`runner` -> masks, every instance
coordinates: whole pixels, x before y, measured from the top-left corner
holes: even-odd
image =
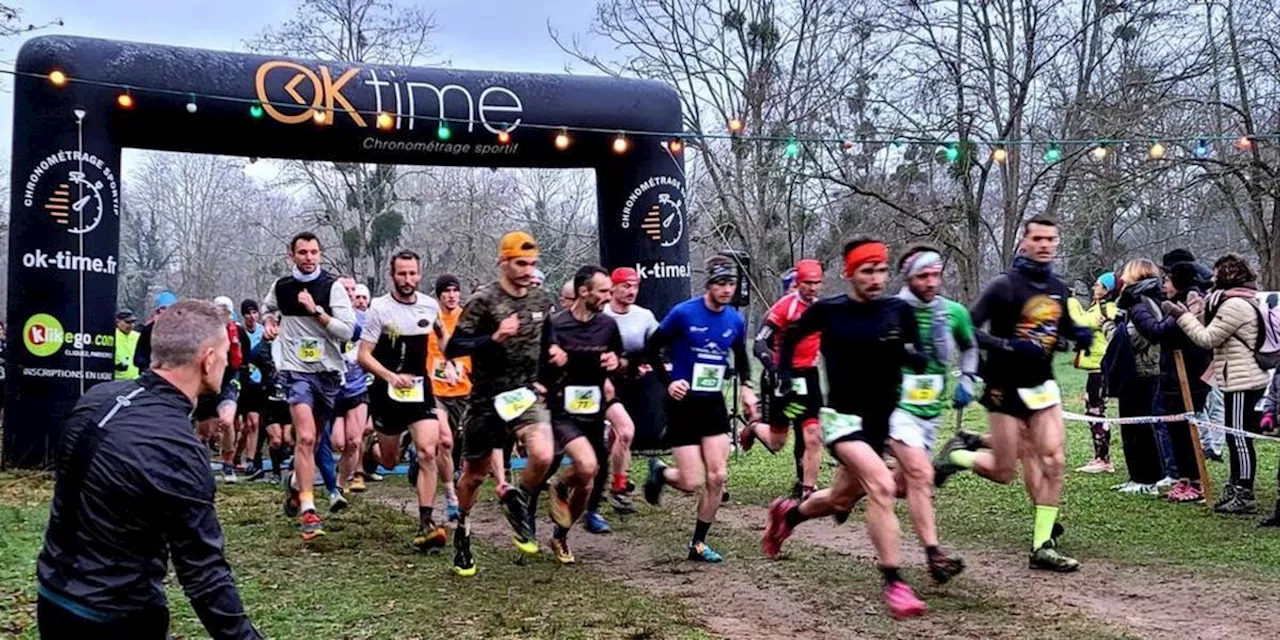
[[[419,255],[411,251],[400,251],[390,260],[391,292],[371,302],[360,339],[359,364],[374,375],[370,397],[374,426],[378,436],[383,466],[395,467],[399,440],[406,430],[410,433],[420,466],[427,472],[417,474],[416,484],[418,499],[419,527],[412,544],[421,551],[442,548],[448,540],[445,530],[434,522],[433,511],[436,488],[436,458],[441,432],[430,387],[425,385],[427,370],[427,343],[440,307],[433,298],[416,290],[421,279]]]
[[[1093,332],[1075,325],[1065,307],[1070,293],[1065,283],[1051,271],[1060,241],[1057,223],[1045,217],[1036,217],[1024,222],[1019,255],[1010,269],[990,283],[971,311],[975,327],[989,326],[977,333],[979,343],[988,353],[981,372],[987,386],[981,401],[989,412],[989,450],[974,451],[970,434],[957,435],[942,448],[935,464],[935,485],[940,486],[953,474],[966,468],[1000,484],[1009,484],[1016,476],[1016,465],[1023,449],[1024,483],[1035,508],[1030,568],[1070,573],[1079,569],[1078,561],[1061,553],[1058,547],[1061,528],[1056,526],[1064,478],[1065,438],[1060,392],[1052,371],[1054,350],[1066,347],[1066,338],[1074,341],[1078,349],[1089,349]]]
[[[237,435],[236,420],[242,370],[246,369],[247,362],[244,349],[249,345],[249,339],[244,329],[234,322],[233,301],[225,296],[217,296],[213,302],[226,315],[226,327],[229,340],[228,365],[225,371],[222,389],[218,395],[199,398],[193,417],[205,437],[220,439],[220,450],[223,478],[226,483],[236,483],[238,479],[235,472],[235,459]]]
[[[895,479],[882,458],[886,443],[892,434],[892,417],[901,394],[903,368],[922,374],[925,363],[914,309],[900,298],[883,296],[889,268],[887,246],[870,238],[857,238],[843,248],[844,276],[850,283],[850,293],[815,302],[784,334],[779,356],[779,387],[790,388],[795,352],[802,340],[818,333],[829,386],[827,403],[821,414],[824,444],[839,463],[829,488],[814,492],[802,501],[781,497],[771,505],[762,547],[767,556],[776,557],[795,526],[806,520],[849,510],[864,493],[869,497],[866,513],[867,531],[875,547],[884,583],[882,596],[893,618],[900,619],[921,615],[928,609],[900,575],[900,528],[894,511]],[[910,460],[915,454],[896,446],[894,450]]]
[[[822,401],[817,361],[819,350],[819,335],[811,335],[796,347],[795,361],[789,364],[793,372],[793,389],[783,390],[776,386],[778,354],[783,332],[817,300],[823,284],[823,269],[816,260],[807,259],[798,261],[795,270],[795,289],[782,297],[769,309],[755,343],[755,355],[762,365],[761,387],[766,424],[753,423],[739,433],[739,446],[747,452],[758,438],[771,453],[777,453],[785,443],[788,428],[795,424],[796,481],[791,497],[799,499],[814,491],[822,459],[822,438],[819,417]],[[792,406],[785,406],[781,399],[791,393],[798,402]]]
[[[605,482],[611,478],[609,489],[609,501],[615,513],[621,516],[634,513],[633,485],[628,478],[631,462],[631,449],[636,429],[631,413],[637,411],[653,413],[653,409],[646,400],[644,392],[644,379],[653,370],[646,364],[629,367],[606,384],[607,405],[606,419],[610,427],[610,456],[603,461],[587,505],[585,528],[592,533],[606,533],[610,531],[608,523],[599,513],[599,507],[604,491]],[[620,267],[609,274],[613,287],[610,301],[603,312],[614,319],[622,337],[623,357],[634,364],[644,360],[648,340],[659,326],[653,312],[635,303],[640,289],[640,277],[634,268]]]
[[[250,480],[257,480],[264,475],[262,468],[261,440],[265,433],[261,418],[266,397],[261,370],[257,365],[259,351],[263,344],[264,327],[260,322],[258,302],[246,298],[240,305],[242,328],[248,340],[247,346],[243,346],[245,361],[237,410],[239,440],[237,460],[243,452],[248,454],[250,461],[244,469]]]
[[[361,284],[355,284],[354,295],[352,299],[353,308],[358,311],[367,311],[369,307],[371,299],[371,294],[368,286]]]
[[[650,458],[649,473],[644,488],[646,502],[659,504],[662,488],[668,484],[688,494],[703,490],[698,500],[696,526],[689,548],[688,559],[714,563],[722,562],[722,556],[707,545],[705,538],[719,508],[726,480],[731,428],[723,394],[729,354],[733,353],[736,372],[742,385],[742,398],[749,422],[758,418],[757,400],[751,387],[745,335],[746,325],[738,311],[729,305],[736,291],[739,274],[736,264],[725,256],[713,256],[706,261],[706,293],[676,305],[667,315],[649,341],[648,352],[654,372],[668,387],[667,416],[667,440],[676,466],[668,467],[658,457]],[[668,346],[672,371],[668,372],[662,350]]]
[[[457,521],[459,510],[455,482],[462,467],[461,460],[463,445],[462,427],[465,423],[469,407],[471,360],[468,356],[452,360],[444,358],[442,346],[453,335],[462,312],[461,301],[461,284],[456,276],[444,274],[437,278],[434,289],[440,308],[438,319],[428,340],[428,368],[430,372],[432,391],[437,403],[437,413],[442,429],[450,432],[453,444],[447,456],[442,451],[438,456],[438,464],[441,480],[445,486],[447,517],[450,522]],[[505,476],[499,479],[499,484],[505,484]],[[501,464],[496,468],[501,474]]]
[[[333,447],[341,452],[337,473],[339,487],[345,485],[354,493],[364,492],[366,488],[362,461],[364,432],[369,419],[369,403],[368,386],[370,377],[358,362],[358,348],[365,320],[365,311],[355,309],[356,323],[353,329],[353,338],[347,344],[343,354],[345,364],[344,385],[335,407],[331,438]],[[351,276],[343,276],[338,279],[353,300],[358,294],[355,278]]]
[[[605,380],[627,366],[621,357],[623,346],[617,323],[602,312],[611,297],[612,284],[608,272],[597,266],[585,266],[578,270],[573,278],[574,302],[570,307],[554,314],[551,324],[555,342],[567,355],[567,361],[558,368],[546,370],[542,376],[550,403],[557,448],[572,460],[571,465],[550,482],[551,515],[555,525],[551,546],[559,562],[570,565],[576,561],[567,542],[569,530],[585,510],[599,471],[599,462],[609,455],[605,442]]]
[[[279,381],[285,392],[297,438],[293,469],[289,477],[285,510],[287,515],[297,510],[301,515],[302,538],[306,542],[324,534],[322,521],[315,511],[313,488],[319,431],[330,419],[341,388],[345,362],[342,358],[342,345],[352,337],[356,317],[346,290],[334,276],[320,267],[322,249],[318,238],[310,232],[302,232],[291,238],[289,254],[294,266],[292,274],[274,283],[262,304],[267,313],[264,319],[266,339],[277,339]]]
[[[549,316],[554,298],[547,290],[533,286],[533,273],[538,263],[539,248],[533,237],[523,232],[510,232],[501,238],[498,251],[499,280],[478,289],[468,300],[444,354],[449,359],[472,355],[472,404],[463,430],[465,466],[458,487],[460,515],[454,537],[454,573],[470,577],[477,572],[472,554],[468,515],[475,503],[479,487],[494,464],[493,451],[502,449],[512,437],[520,441],[526,453],[526,466],[521,475],[521,485],[506,490],[501,499],[518,551],[533,556],[538,550],[528,515],[529,498],[540,486],[550,467],[554,449],[548,411],[534,388],[538,370],[547,353],[550,342]]]
[[[285,460],[291,456],[294,441],[294,437],[289,406],[284,391],[279,382],[276,351],[274,342],[264,337],[253,363],[262,374],[264,396],[261,421],[264,422],[272,468],[273,482],[280,485],[283,481],[282,474]]]

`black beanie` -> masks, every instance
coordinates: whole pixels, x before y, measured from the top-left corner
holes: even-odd
[[[456,276],[449,274],[442,274],[436,279],[435,288],[435,294],[437,298],[448,288],[452,286],[457,288],[461,291],[460,281]]]
[[[1185,291],[1195,286],[1203,284],[1200,270],[1196,264],[1192,262],[1176,262],[1168,268],[1168,276],[1175,289],[1179,291]]]
[[[251,311],[255,312],[259,311],[259,305],[255,300],[249,299],[244,299],[240,305],[241,316],[247,316]]]
[[[1195,261],[1194,255],[1189,250],[1179,248],[1166,253],[1162,257],[1161,264],[1164,269],[1168,270],[1174,265],[1180,263],[1190,263]]]

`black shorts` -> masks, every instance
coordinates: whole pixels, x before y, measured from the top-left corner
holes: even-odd
[[[979,403],[990,412],[1007,415],[1023,421],[1027,420],[1038,411],[1028,408],[1014,387],[994,386],[988,385]]]
[[[353,396],[340,396],[335,404],[334,417],[344,417],[350,411],[362,405],[369,403],[369,393],[366,391]]]
[[[448,397],[441,397],[437,396],[436,399],[438,407],[444,410],[451,431],[454,437],[455,447],[462,445],[463,429],[466,423],[469,412],[470,402],[468,396]]]
[[[192,418],[198,422],[218,418],[218,408],[227,402],[237,403],[239,398],[239,390],[236,384],[228,384],[223,387],[217,396],[204,396],[199,399]]]
[[[565,414],[552,416],[552,427],[555,440],[556,451],[562,453],[567,444],[578,438],[586,438],[592,445],[594,449],[601,449],[605,440],[605,422],[603,413],[597,416],[577,416]]]
[[[890,418],[892,414],[892,407],[886,412],[872,416],[863,416],[861,430],[835,439],[825,443],[829,453],[838,461],[835,451],[835,445],[844,442],[863,442],[867,444],[879,455],[883,456],[885,451],[890,434]]]
[[[690,394],[678,401],[668,397],[666,404],[667,427],[664,439],[668,447],[674,447],[700,445],[703,438],[720,435],[729,434],[731,430],[724,398],[721,394]]]
[[[383,436],[399,436],[409,429],[414,423],[425,421],[436,421],[437,417],[435,410],[436,404],[433,397],[428,394],[424,402],[396,402],[386,397],[383,390],[383,400],[377,400],[377,394],[371,395],[370,409],[374,430]]]
[[[269,398],[263,402],[261,423],[264,425],[277,425],[286,426],[292,423],[290,408],[287,402],[283,400]]]
[[[817,422],[823,403],[820,384],[820,375],[816,368],[795,370],[793,385],[801,384],[806,392],[802,395],[798,394],[794,397],[794,401],[803,405],[801,413],[793,419],[784,414],[787,408],[786,398],[776,392],[774,377],[767,374],[762,374],[760,395],[761,413],[773,429],[783,431],[792,425],[801,426],[811,421]]]
[[[237,416],[246,416],[251,413],[255,413],[262,414],[264,406],[267,400],[267,393],[264,387],[260,385],[243,385],[240,391],[237,406]]]
[[[531,424],[550,423],[550,417],[543,401],[539,399],[523,413],[509,422],[502,420],[493,406],[493,399],[480,396],[472,396],[475,401],[471,403],[463,431],[463,456],[467,459],[479,459],[487,457],[494,450],[505,450],[510,448],[515,440],[515,434],[519,429]]]

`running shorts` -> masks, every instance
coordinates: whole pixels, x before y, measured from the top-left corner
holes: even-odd
[[[436,396],[437,408],[444,411],[451,431],[454,437],[454,443],[455,447],[461,446],[464,428],[469,413],[470,403],[468,396],[446,397]]]
[[[335,404],[334,417],[343,417],[350,411],[364,404],[369,404],[369,396],[368,392],[364,392],[351,396],[341,395]]]
[[[586,437],[595,449],[602,449],[605,438],[605,423],[602,417],[581,417],[566,415],[558,415],[553,417],[552,424],[556,450],[562,453],[566,445],[576,439],[582,437]]]
[[[386,383],[378,383],[369,390],[369,408],[374,428],[380,435],[397,436],[402,434],[415,423],[428,420],[433,421],[438,420],[435,398],[431,394],[429,385],[424,385],[425,398],[423,402],[398,402],[388,397]]]
[[[879,456],[884,454],[891,429],[890,424],[890,418],[892,411],[882,415],[870,416],[863,416],[860,430],[844,435],[826,443],[829,452],[838,462],[839,459],[835,452],[835,445],[844,442],[850,442],[854,441],[867,443]]]
[[[1023,421],[1028,420],[1036,411],[1029,408],[1023,401],[1016,388],[1010,387],[988,386],[980,400],[980,404],[986,408],[989,412],[1007,415]]]
[[[771,428],[777,431],[784,431],[793,425],[800,426],[810,421],[817,421],[823,402],[820,385],[820,376],[817,368],[795,370],[793,381],[793,389],[798,387],[806,393],[793,395],[791,401],[802,405],[801,411],[794,419],[787,416],[786,411],[789,404],[787,397],[776,389],[774,379],[766,373],[762,375],[760,396],[761,410]]]
[[[334,408],[342,390],[342,373],[328,371],[319,373],[309,372],[279,371],[278,382],[284,392],[288,405],[306,405],[312,408],[315,424],[323,424],[332,418]]]
[[[731,430],[724,398],[721,394],[687,394],[683,400],[676,400],[668,397],[666,402],[667,427],[664,440],[669,448],[700,445],[703,438],[728,434]]]
[[[218,395],[201,397],[198,401],[193,417],[196,422],[214,419],[218,417],[218,409],[227,403],[237,403],[239,398],[239,387],[234,384],[227,384],[220,391]]]
[[[267,393],[265,389],[262,385],[254,385],[243,385],[239,393],[239,397],[237,405],[237,415],[242,416],[246,416],[251,413],[257,413],[261,414],[267,398]]]
[[[463,454],[466,459],[478,459],[486,457],[494,450],[503,450],[509,448],[514,441],[515,434],[519,429],[532,424],[544,424],[550,422],[550,414],[541,398],[519,415],[509,421],[504,421],[498,414],[493,405],[493,399],[479,396],[474,396],[464,424],[463,434]]]
[[[890,415],[890,438],[913,448],[921,449],[931,453],[934,446],[941,421],[941,417],[926,418],[918,416],[901,409],[897,409]]]
[[[270,425],[275,424],[285,426],[290,425],[292,421],[290,410],[288,403],[282,400],[274,399],[267,399],[263,405],[261,422],[265,425]]]

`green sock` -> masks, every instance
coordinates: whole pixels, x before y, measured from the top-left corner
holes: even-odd
[[[961,449],[951,452],[949,458],[951,462],[966,469],[971,469],[974,467],[976,456],[978,452]]]
[[[1049,506],[1037,505],[1035,508],[1035,514],[1033,540],[1033,550],[1038,549],[1050,540],[1051,534],[1059,512],[1059,507],[1055,506]]]

